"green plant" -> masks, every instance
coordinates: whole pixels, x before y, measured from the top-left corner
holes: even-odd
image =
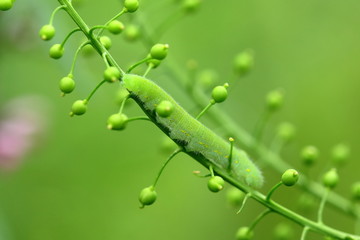
[[[184,136],[177,138],[178,136],[172,138],[181,148],[167,159],[172,159],[176,154],[184,151],[213,171],[224,180],[238,188],[263,205],[267,208],[261,218],[271,211],[280,214],[304,227],[303,240],[307,231],[311,230],[340,239],[360,239],[357,236],[338,231],[323,224],[321,220],[322,209],[319,213],[319,221],[312,221],[285,208],[271,199],[272,191],[265,196],[257,191],[252,187],[261,187],[261,177],[256,168],[251,165],[246,153],[239,150],[233,151],[232,142],[217,141],[215,145],[221,145],[221,150],[227,149],[227,160],[210,162],[210,157],[200,157],[189,149],[185,149],[186,145],[187,134],[194,134],[195,140],[200,134],[195,129],[205,129],[200,125],[193,127],[197,122],[186,115],[186,120],[193,121],[182,128],[176,127],[180,130],[186,129]],[[117,63],[108,50],[112,44],[108,37],[101,36],[101,31],[95,33],[95,28],[89,28],[69,2],[65,0],[59,0],[62,9],[66,11],[78,26],[80,31],[85,34],[87,40],[82,46],[90,44],[103,58],[107,69],[118,69],[114,77],[110,74],[103,74],[106,81],[120,79],[133,97],[148,116],[141,119],[149,119],[157,125],[171,137],[171,133],[165,130],[172,124],[158,119],[152,113],[154,109],[151,100],[146,100],[147,97],[155,98],[160,96],[167,101],[174,101],[166,93],[159,90],[156,85],[153,85],[145,78],[127,74],[142,63],[148,63],[148,70],[143,74],[145,75],[156,66],[149,61],[162,60],[166,57],[168,46],[161,44],[151,45],[150,55],[132,66],[125,72]],[[215,88],[212,96],[212,100],[198,116],[198,120],[206,111],[212,121],[219,123],[225,123],[225,130],[233,134],[238,142],[242,140],[244,144],[277,170],[288,166],[278,156],[267,149],[261,142],[261,137],[268,118],[276,110],[282,106],[283,98],[281,91],[272,92],[268,95],[267,102],[266,115],[255,132],[254,138],[250,137],[243,133],[241,129],[230,120],[222,119],[224,115],[221,110],[207,111],[213,104],[223,102],[227,97],[227,91],[225,87]],[[327,200],[336,207],[357,217],[360,213],[353,208],[346,208],[352,204],[342,198],[326,196],[323,204]],[[299,176],[303,180],[298,183],[312,194],[318,196],[324,193],[324,189],[316,183],[309,180],[304,176]],[[253,61],[251,55],[241,55],[242,59],[235,62],[240,66],[235,68],[241,75],[250,70]],[[246,172],[255,173],[253,178],[248,179],[245,173],[232,168],[232,163],[238,163],[236,158],[232,158],[233,154],[241,154],[240,163],[249,162],[251,168],[245,168]],[[140,193],[140,202],[144,205],[151,205],[156,200],[155,187],[156,181],[146,193]],[[72,108],[72,113],[76,115],[84,114],[93,91],[86,100],[80,100],[75,102]],[[201,106],[205,106],[208,101],[208,96],[197,92],[197,89],[191,89],[189,96]],[[125,2],[125,10],[119,13],[134,12],[140,7],[133,1]],[[253,236],[249,233],[255,225],[248,229],[241,228],[238,234],[240,239],[247,239]],[[285,179],[281,182],[288,186],[293,185],[297,182],[289,178],[289,174],[285,173]],[[335,159],[343,159],[347,157],[346,150],[337,150]],[[63,44],[56,47],[51,55],[55,58],[59,58]],[[335,184],[331,177],[326,177],[324,183],[326,187],[332,188]],[[214,151],[214,146],[208,144],[216,135],[207,135],[206,147]],[[199,5],[186,1],[185,8],[188,12]],[[284,141],[289,139],[289,126],[286,131],[282,131],[281,135]],[[173,104],[179,111],[175,113],[184,115],[186,113],[174,102]],[[111,129],[118,123],[112,118],[108,123]],[[140,94],[141,91],[148,91],[155,95]],[[292,169],[290,177],[298,176]],[[145,41],[151,42],[150,37],[144,37]],[[219,184],[217,176],[210,179],[217,179],[215,186]],[[156,112],[162,117],[169,115]],[[124,99],[120,114],[127,99]],[[106,26],[116,20],[112,18]],[[52,37],[41,37],[46,40]],[[149,190],[153,195],[149,197]],[[105,82],[101,82],[99,87]],[[196,146],[195,150],[200,149]],[[346,204],[342,204],[344,200]]]

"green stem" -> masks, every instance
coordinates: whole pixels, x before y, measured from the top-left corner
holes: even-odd
[[[216,103],[212,101],[197,115],[196,119],[199,120],[210,108],[211,107]]]
[[[143,75],[143,77],[146,77],[147,75],[153,67],[153,65],[154,64],[150,63],[147,68]]]
[[[299,240],[305,240],[307,233],[309,229],[308,227],[304,227],[302,232],[301,239]]]
[[[100,42],[97,38],[97,37],[90,33],[90,29],[84,21],[70,3],[66,0],[58,0],[58,2],[62,5],[67,6],[64,9],[77,25],[86,36],[89,40],[94,48],[101,56],[106,52],[108,57],[109,62],[112,66],[116,67],[124,76],[125,73],[120,67],[112,56],[108,51]]]
[[[94,30],[99,29],[105,29],[108,27],[104,25],[97,25],[93,27],[89,30],[90,35],[93,35]]]
[[[53,21],[55,16],[58,11],[62,9],[66,9],[66,6],[64,5],[57,7],[52,13],[49,21],[49,25],[53,25]]]
[[[171,154],[161,168],[154,182],[153,187],[155,187],[163,171],[167,165],[170,161],[172,159],[179,153],[183,151],[183,149],[181,148],[175,151],[175,152]]]
[[[323,223],[323,213],[327,198],[329,194],[330,190],[328,187],[323,195],[323,197],[320,204],[318,211],[318,221],[319,223]]]
[[[104,62],[107,68],[111,67],[110,66],[109,62],[107,58],[107,53],[105,53],[107,52],[103,53],[102,57],[103,57]]]
[[[231,175],[232,160],[233,150],[234,143],[234,139],[233,138],[229,138],[230,143],[230,147],[229,160],[228,170]]]
[[[109,23],[115,20],[125,13],[127,12],[126,8],[123,8],[121,12],[120,12],[112,18],[107,22],[106,22],[104,26],[108,26]],[[102,34],[105,29],[101,29],[97,35],[98,38],[101,34]]]
[[[104,80],[100,82],[93,90],[86,99],[87,102],[89,102],[92,97],[95,93],[106,81],[107,80]]]
[[[135,121],[140,120],[152,121],[148,118],[149,117],[143,116],[139,117],[134,117],[127,119],[127,122]]]
[[[243,209],[246,203],[249,198],[250,196],[251,198],[251,193],[247,193],[244,198],[241,205],[239,210],[238,210],[236,214],[239,214]]]
[[[74,71],[75,65],[78,55],[82,49],[82,48],[88,44],[90,43],[87,41],[83,43],[78,47],[78,48],[75,53],[74,56],[71,67],[69,75],[71,75],[72,76]]]
[[[259,222],[268,214],[272,212],[272,210],[271,209],[267,209],[261,213],[253,222],[250,226],[249,229],[250,230],[254,230],[254,229]]]
[[[61,44],[61,47],[65,47],[64,46],[69,38],[76,32],[81,31],[79,28],[75,28],[77,29],[72,30],[65,38]]]
[[[119,110],[119,114],[121,114],[122,113],[125,106],[126,101],[130,98],[130,95],[127,95],[121,103],[120,109]]]
[[[147,57],[143,59],[129,67],[129,70],[128,68],[127,73],[129,73],[135,68],[143,63],[144,63],[151,59],[151,57]]]
[[[278,188],[284,183],[280,182],[278,183],[272,187],[272,188],[269,192],[266,197],[266,201],[270,201],[271,197],[277,188]]]

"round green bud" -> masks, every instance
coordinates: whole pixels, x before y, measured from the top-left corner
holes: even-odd
[[[156,44],[151,48],[150,53],[151,58],[159,60],[163,60],[167,55],[169,46],[168,44]]]
[[[130,12],[131,13],[136,11],[139,7],[139,1],[137,0],[125,0],[124,3],[124,7],[126,8],[127,12]]]
[[[333,168],[324,174],[322,181],[324,186],[328,188],[332,189],[338,184],[339,178],[337,171],[335,168]]]
[[[240,53],[235,57],[234,62],[234,69],[235,73],[241,76],[247,74],[252,68],[254,64],[254,60],[253,53],[250,51],[245,51],[241,53]]]
[[[123,31],[125,27],[123,23],[117,20],[114,20],[110,22],[107,27],[108,31],[113,34],[119,34]]]
[[[55,28],[51,25],[45,25],[40,29],[39,34],[39,35],[41,39],[46,41],[50,40],[54,37],[55,33]]]
[[[212,192],[218,192],[224,188],[225,181],[219,176],[214,176],[210,178],[208,182],[208,189]]]
[[[227,200],[231,206],[236,207],[237,207],[241,206],[243,202],[246,195],[244,192],[236,188],[233,187],[228,190],[226,196],[227,194]]]
[[[200,83],[201,86],[207,89],[213,86],[217,82],[218,78],[218,74],[213,70],[209,69],[210,70],[204,70],[199,73],[196,78],[196,81]]]
[[[154,59],[150,59],[147,61],[147,65],[149,66],[151,65],[153,69],[157,68],[161,63],[161,60]]]
[[[216,103],[220,103],[226,100],[228,95],[228,92],[225,86],[216,86],[212,91],[212,98]]]
[[[274,239],[277,240],[289,240],[293,239],[294,234],[293,230],[289,225],[284,223],[280,223],[275,227],[274,234]]]
[[[110,130],[121,130],[125,129],[125,128],[127,124],[128,117],[124,114],[120,113],[122,114],[117,113],[110,116],[107,121],[107,128]]]
[[[157,196],[157,193],[155,191],[153,186],[152,186],[145,188],[141,191],[139,196],[139,200],[142,205],[140,206],[142,207],[153,204],[156,200]]]
[[[199,9],[201,2],[201,0],[185,0],[183,3],[183,8],[186,12],[190,13],[194,12]]]
[[[120,88],[117,93],[116,96],[116,103],[119,105],[121,105],[124,100],[128,98],[129,94],[129,92],[125,89],[127,88]]]
[[[12,8],[13,4],[13,1],[11,0],[0,0],[0,10],[2,11],[6,11]]]
[[[91,44],[87,44],[81,49],[81,53],[85,56],[90,56],[94,55],[95,51],[96,52],[94,48]]]
[[[352,194],[352,198],[355,200],[359,201],[360,199],[360,182],[355,182],[352,186],[351,192]]]
[[[319,152],[318,149],[314,146],[307,146],[302,150],[301,154],[301,158],[304,165],[309,166],[313,165],[316,160],[317,160],[319,156]]]
[[[254,234],[252,230],[248,227],[243,227],[239,228],[236,234],[236,239],[239,240],[248,240],[252,239]]]
[[[134,25],[127,25],[127,26],[124,31],[124,36],[126,40],[130,41],[134,41],[138,39],[139,39],[140,35],[140,28],[138,26]]]
[[[58,59],[62,57],[64,53],[64,48],[60,45],[62,44],[55,44],[50,48],[49,52],[49,56],[54,59]]]
[[[74,102],[71,109],[72,110],[70,114],[71,115],[83,115],[87,110],[87,104],[86,100],[78,100]]]
[[[105,70],[103,76],[104,74],[104,80],[108,81],[109,82],[114,82],[120,79],[121,77],[121,73],[118,69],[118,68],[111,66],[113,67],[109,67]]]
[[[266,98],[266,102],[267,106],[270,111],[275,111],[279,109],[283,104],[283,96],[282,92],[278,90],[274,90],[274,91],[269,92]]]
[[[296,170],[292,169],[287,169],[283,174],[281,178],[281,182],[286,186],[293,186],[297,182],[299,178],[299,174]]]
[[[160,145],[160,149],[162,153],[166,154],[170,154],[174,152],[177,148],[177,144],[171,139],[169,137],[165,136],[162,140],[161,144]]]
[[[287,142],[291,141],[294,137],[296,132],[296,130],[293,124],[286,122],[284,122],[279,125],[277,134],[283,141],[287,143]]]
[[[108,50],[110,49],[112,45],[112,41],[111,40],[108,36],[101,36],[99,40],[100,40],[101,44]]]
[[[64,77],[60,80],[59,85],[59,87],[62,93],[67,94],[71,93],[74,90],[75,86],[75,82],[72,77],[66,76],[68,77]]]
[[[349,146],[348,146],[344,144],[339,144],[335,146],[334,147],[332,150],[332,161],[337,165],[341,165],[345,164],[348,159],[350,155],[350,150]]]
[[[161,101],[157,107],[156,105],[156,111],[159,116],[165,118],[170,116],[174,110],[174,106],[170,101],[164,100],[165,101]]]

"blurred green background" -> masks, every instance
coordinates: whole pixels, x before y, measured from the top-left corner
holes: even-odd
[[[193,177],[192,170],[206,170],[186,155],[179,156],[170,164],[161,178],[157,190],[159,197],[153,206],[140,210],[137,198],[140,190],[151,184],[166,157],[160,150],[164,137],[156,127],[147,122],[133,122],[123,132],[111,132],[106,129],[106,118],[118,109],[115,101],[117,86],[109,84],[97,91],[85,116],[70,118],[68,114],[72,102],[85,97],[101,79],[104,65],[99,56],[79,57],[75,72],[78,90],[64,98],[59,97],[58,80],[68,73],[73,54],[82,39],[78,34],[68,42],[65,56],[58,61],[48,58],[49,46],[60,41],[75,26],[64,13],[57,14],[54,23],[58,33],[53,41],[43,43],[38,36],[38,29],[47,22],[52,10],[57,6],[57,1],[33,0],[17,0],[12,11],[0,12],[0,107],[15,98],[27,95],[42,96],[47,108],[44,115],[48,123],[40,137],[34,139],[34,147],[14,170],[2,170],[0,178],[0,239],[8,240],[143,239],[233,239],[238,227],[249,224],[263,208],[251,200],[240,215],[225,202],[225,192],[213,194],[206,189],[206,180]],[[174,63],[185,72],[188,59],[196,59],[200,69],[212,69],[217,72],[219,84],[233,79],[232,60],[238,52],[250,48],[254,50],[256,60],[255,69],[235,86],[228,101],[220,106],[243,127],[251,131],[264,108],[264,99],[267,92],[279,88],[284,90],[286,97],[284,108],[269,123],[266,140],[271,139],[278,123],[284,120],[292,122],[297,128],[296,140],[284,150],[284,159],[300,169],[299,152],[305,145],[312,144],[321,150],[320,162],[309,173],[316,181],[329,160],[331,148],[339,142],[348,143],[353,151],[351,161],[340,170],[341,180],[336,191],[349,198],[351,184],[360,178],[358,173],[360,105],[360,27],[360,2],[355,0],[341,1],[247,1],[216,1],[206,0],[197,13],[190,15],[173,25],[161,40],[171,45],[168,61]],[[176,11],[181,1],[168,0],[158,1],[142,0],[140,10],[135,14],[146,20],[146,26],[152,30]],[[89,26],[104,23],[121,9],[121,2],[113,0],[99,1],[83,0],[78,9]],[[121,36],[112,36],[113,46],[111,51],[121,66],[126,67],[145,56],[147,50],[140,41],[129,43]],[[160,67],[150,73],[149,77],[155,80],[169,92],[186,108],[192,110],[193,104],[175,86]],[[354,220],[328,207],[324,215],[325,222],[342,230],[353,232]],[[256,227],[254,239],[271,239],[273,230],[277,223],[288,222],[275,214],[266,218]],[[300,190],[285,188],[276,193],[276,199],[295,210],[296,200],[301,194]],[[265,167],[266,184],[261,191],[265,192],[279,180],[279,174]],[[131,117],[142,113],[133,103],[125,112]],[[126,16],[120,19],[126,24],[137,21],[136,17]],[[299,239],[301,228],[290,223],[295,232],[294,239]],[[307,239],[320,239],[320,235],[310,234]],[[5,109],[0,116],[6,116]]]

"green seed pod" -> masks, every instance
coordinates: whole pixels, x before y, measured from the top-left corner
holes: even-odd
[[[162,139],[160,147],[160,149],[162,153],[167,155],[173,153],[177,148],[178,147],[176,143],[170,138],[166,136]]]
[[[248,240],[252,239],[254,234],[252,230],[248,227],[243,227],[239,228],[236,234],[236,239],[239,240]]]
[[[309,166],[313,165],[318,158],[319,156],[319,152],[317,148],[313,146],[307,146],[302,150],[301,155],[302,163],[307,166]]]
[[[49,56],[54,59],[58,59],[62,57],[64,53],[64,48],[60,45],[62,44],[55,44],[50,48],[49,52]]]
[[[13,4],[14,1],[10,0],[0,0],[0,10],[2,11],[6,11],[12,8]]]
[[[82,47],[84,48],[82,48],[81,53],[85,56],[90,56],[95,55],[93,54],[97,52],[96,51],[92,45],[90,44],[88,44]]]
[[[59,83],[59,87],[62,93],[64,94],[68,94],[72,92],[74,90],[75,86],[75,82],[72,77],[68,76],[67,77],[63,77],[60,81]]]
[[[107,128],[110,130],[122,130],[126,128],[128,117],[124,114],[120,113],[122,114],[117,113],[110,116],[107,121]]]
[[[160,44],[158,43],[153,46],[150,51],[151,58],[159,60],[163,60],[167,55],[169,46],[168,44]]]
[[[281,182],[286,186],[293,186],[297,182],[299,178],[299,174],[296,170],[292,169],[287,169],[283,174],[281,178]]]
[[[170,116],[174,109],[174,108],[173,104],[169,101],[164,100],[166,101],[161,101],[157,107],[156,106],[156,111],[159,116],[165,118]]]
[[[228,95],[228,92],[225,86],[216,86],[212,91],[212,98],[216,103],[220,103],[226,100]]]
[[[334,163],[335,164],[339,166],[344,165],[347,161],[350,155],[350,150],[349,146],[348,146],[344,144],[337,144],[332,150],[332,160]]]
[[[279,109],[283,104],[283,96],[282,92],[278,90],[274,90],[274,91],[269,92],[266,98],[266,100],[267,108],[271,111],[275,111]]]
[[[108,31],[113,34],[119,34],[123,31],[125,27],[123,23],[117,20],[114,20],[110,22],[107,27]]]
[[[212,192],[217,192],[221,191],[224,187],[225,181],[219,176],[214,176],[210,178],[208,182],[208,189]]]
[[[274,234],[274,239],[277,240],[289,240],[293,239],[294,234],[293,230],[288,224],[284,223],[280,223],[275,227]]]
[[[245,51],[241,53],[240,53],[235,57],[234,62],[234,70],[237,75],[242,76],[246,74],[253,68],[254,62],[254,57],[252,51]]]
[[[153,70],[154,69],[158,67],[161,63],[161,60],[153,59],[149,59],[147,62],[148,67],[150,65],[152,65]]]
[[[107,36],[101,36],[99,40],[104,47],[108,50],[111,48],[112,44],[112,43],[111,39]]]
[[[124,3],[124,7],[126,8],[127,12],[130,12],[131,13],[136,11],[139,7],[139,1],[137,0],[125,0]]]
[[[157,193],[155,191],[153,186],[152,186],[145,188],[141,191],[139,196],[139,200],[142,205],[141,206],[142,209],[144,206],[151,205],[155,202],[157,197]]]
[[[127,26],[124,31],[124,36],[126,40],[131,41],[137,41],[135,40],[139,39],[140,35],[140,28],[138,26],[134,25],[127,25]]]
[[[86,100],[78,100],[74,102],[71,109],[72,109],[72,113],[71,111],[70,115],[83,115],[87,110],[87,104]]]
[[[323,184],[324,186],[329,188],[332,189],[338,184],[339,178],[337,171],[334,167],[333,169],[332,169],[325,173],[322,180],[323,180]]]
[[[116,103],[119,105],[121,105],[124,100],[128,98],[129,94],[129,92],[125,89],[127,88],[120,88],[117,93],[116,96]]]
[[[45,41],[51,40],[54,37],[55,33],[55,28],[51,25],[45,25],[40,29],[39,34],[40,38]]]
[[[187,13],[191,13],[194,12],[199,9],[201,2],[201,0],[185,0],[183,3],[183,8]]]
[[[352,194],[352,198],[357,201],[359,201],[360,199],[360,182],[355,182],[352,186],[351,192]]]
[[[284,122],[279,125],[277,134],[285,143],[289,142],[294,138],[296,131],[296,130],[293,124],[286,122]]]
[[[114,82],[118,80],[120,80],[121,76],[121,72],[117,69],[119,68],[113,67],[108,67],[104,72],[104,80],[108,81],[109,82]]]
[[[231,206],[236,207],[240,207],[242,205],[246,195],[244,192],[236,188],[232,187],[227,191],[227,200]]]

